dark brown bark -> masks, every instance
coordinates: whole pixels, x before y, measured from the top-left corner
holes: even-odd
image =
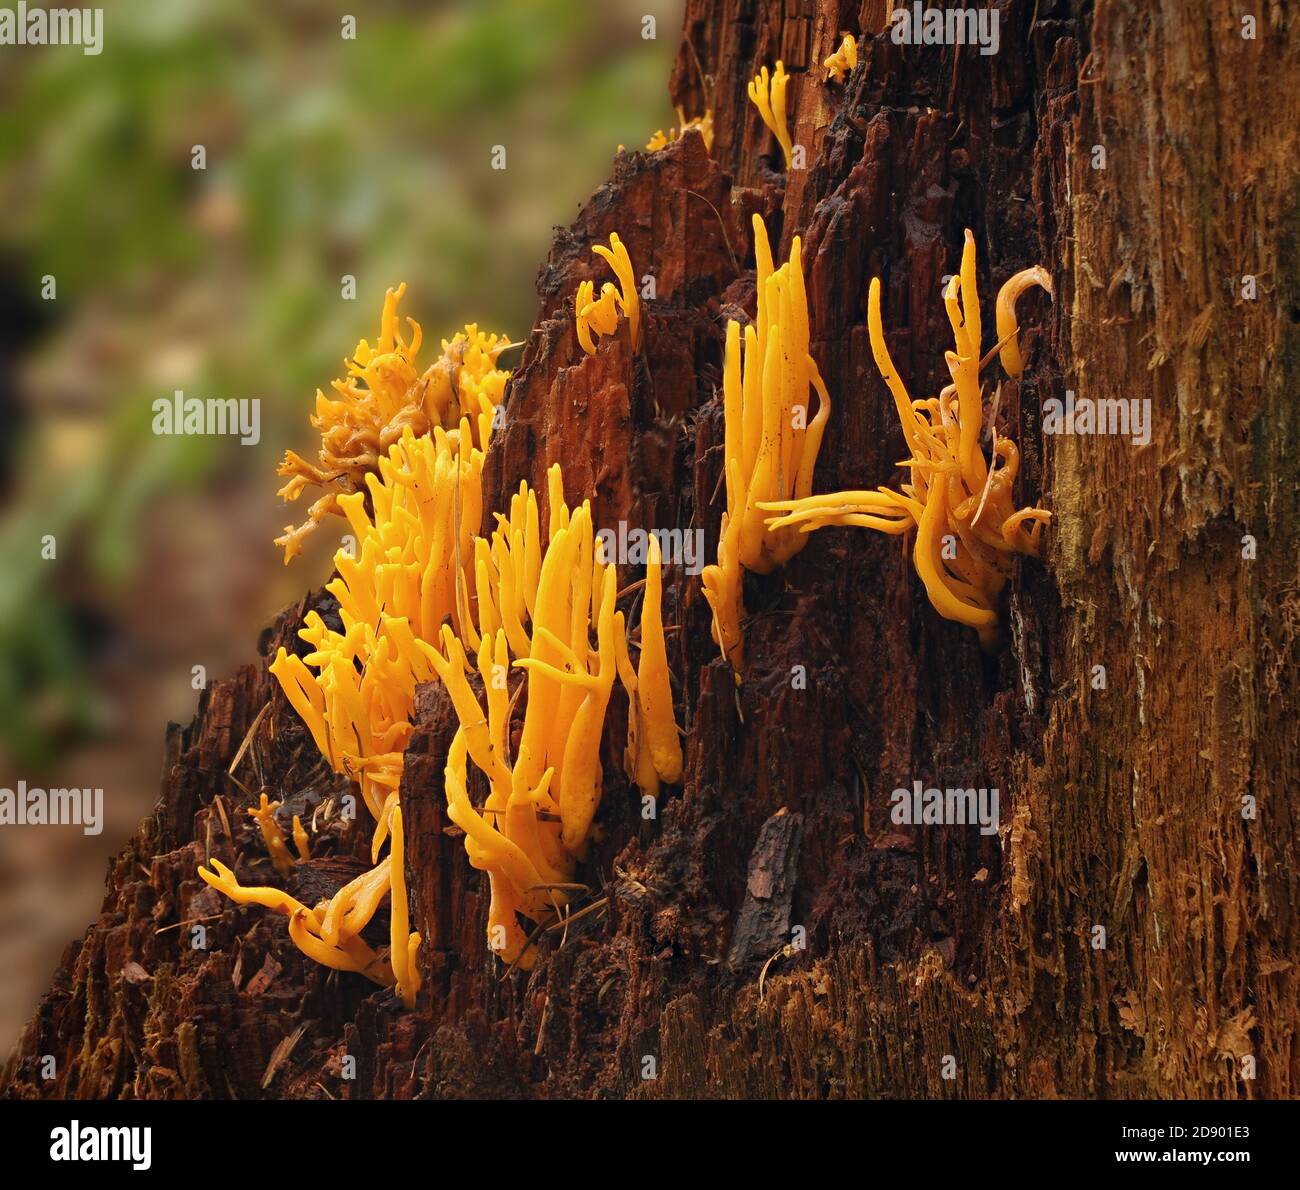
[[[1017,501],[1053,509],[1045,560],[1020,560],[1003,603],[1004,647],[994,656],[932,610],[898,540],[850,530],[823,531],[779,574],[746,580],[748,674],[739,695],[717,654],[697,580],[674,574],[665,597],[687,772],[648,823],[620,771],[625,704],[617,694],[607,721],[600,839],[584,871],[590,912],[544,938],[536,971],[504,975],[482,944],[487,892],[443,810],[442,765],[454,718],[440,689],[423,689],[403,783],[410,886],[426,981],[417,1011],[301,959],[276,917],[222,903],[193,873],[205,854],[259,856],[226,769],[263,704],[273,705],[255,737],[256,780],[309,806],[346,789],[324,771],[260,664],[205,695],[192,728],[171,730],[160,808],[112,869],[104,915],[69,955],[9,1071],[9,1095],[258,1096],[1294,1096],[1300,1081],[1297,1023],[1296,639],[1300,626],[1296,386],[1300,376],[1300,228],[1294,170],[1300,49],[1279,8],[1265,6],[1252,42],[1228,4],[1001,3],[1000,53],[894,45],[882,3],[690,1],[672,92],[690,115],[711,107],[718,131],[711,159],[694,135],[655,155],[625,154],[540,272],[540,316],[505,398],[506,421],[488,458],[489,507],[561,461],[569,501],[592,497],[597,525],[704,526],[711,558],[722,514],[720,373],[723,317],[753,310],[749,213],[762,211],[782,245],[802,235],[815,354],[835,402],[814,490],[871,487],[895,478],[904,443],[866,342],[865,284],[880,275],[893,358],[915,395],[938,391],[949,333],[939,296],[969,226],[978,244],[986,327],[997,285],[1018,268],[1043,263],[1056,292],[1021,304],[1026,378],[1004,386],[999,418],[1023,452]],[[637,359],[621,334],[584,358],[572,330],[571,295],[610,230],[657,285]],[[1153,400],[1152,442],[1044,436],[1042,402],[1070,390]],[[892,825],[888,793],[913,782],[1000,788],[1003,832]],[[792,73],[793,132],[808,166],[783,176],[775,144],[744,97],[747,77],[780,55]],[[334,853],[300,877],[334,889],[364,858],[364,828],[332,825]],[[824,86],[818,65],[846,30],[858,34],[862,63],[844,87]],[[181,946],[179,923],[208,918],[207,951]],[[262,651],[290,637],[303,608],[283,616]],[[1245,273],[1260,277],[1256,301],[1238,297]],[[57,1077],[41,1080],[43,1054],[56,1055]],[[343,1055],[357,1059],[357,1079],[340,1078]],[[1242,818],[1242,795],[1258,799],[1258,818]]]

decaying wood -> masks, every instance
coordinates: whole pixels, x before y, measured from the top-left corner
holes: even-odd
[[[647,821],[620,771],[626,703],[614,695],[603,752],[605,796],[572,922],[540,937],[536,971],[504,973],[482,943],[488,893],[445,814],[441,768],[455,719],[441,689],[422,688],[403,784],[413,925],[422,932],[425,987],[414,1013],[357,977],[319,969],[290,945],[282,918],[225,903],[194,875],[207,855],[274,882],[228,769],[261,707],[272,704],[236,774],[326,822],[319,857],[300,871],[303,898],[326,895],[365,864],[368,828],[337,813],[348,786],[327,772],[263,668],[308,605],[290,609],[266,635],[261,662],[204,694],[193,726],[168,730],[165,786],[156,812],[112,868],[102,917],[70,951],[7,1073],[8,1096],[1127,1096],[1282,1097],[1300,1090],[1296,805],[1300,523],[1300,215],[1295,177],[1300,41],[1279,4],[1261,3],[1253,41],[1228,3],[1002,2],[999,54],[892,43],[883,2],[690,0],[671,92],[691,116],[711,107],[718,133],[711,157],[693,134],[655,155],[625,154],[540,271],[540,313],[508,392],[485,478],[490,508],[562,461],[568,500],[593,497],[596,523],[704,528],[711,558],[722,514],[720,373],[723,318],[754,313],[749,214],[763,212],[782,247],[802,235],[815,354],[835,402],[814,489],[869,488],[894,478],[904,443],[866,342],[865,285],[880,275],[893,358],[918,397],[941,386],[949,334],[939,294],[969,225],[979,247],[986,327],[996,286],[1017,269],[1042,262],[1056,293],[1023,301],[1025,379],[1003,385],[998,420],[1022,448],[1019,500],[1053,510],[1045,560],[1019,560],[1002,609],[1008,641],[997,657],[932,612],[900,541],[850,529],[820,531],[782,573],[746,582],[748,675],[738,694],[716,651],[697,580],[670,572],[664,606],[686,740],[686,775]],[[579,280],[600,275],[589,246],[613,230],[656,285],[638,358],[619,334],[584,357],[573,333],[571,296]],[[894,825],[888,794],[913,783],[999,788],[1002,831]],[[1151,442],[1044,435],[1042,408],[1066,394],[1151,399]],[[780,55],[792,74],[793,139],[807,150],[807,168],[782,175],[778,149],[744,98],[747,78]],[[818,65],[846,31],[858,34],[861,64],[843,86],[825,85]],[[782,949],[797,924],[808,946]]]

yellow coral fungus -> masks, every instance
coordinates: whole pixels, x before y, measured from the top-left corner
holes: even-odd
[[[317,465],[311,464],[293,451],[287,451],[278,473],[289,480],[278,493],[287,503],[296,500],[308,486],[317,485],[327,490],[310,508],[307,520],[297,527],[288,526],[276,543],[284,548],[286,563],[301,552],[302,542],[327,515],[344,516],[340,495],[363,492],[367,475],[374,473],[385,454],[409,429],[419,438],[439,426],[454,433],[466,418],[475,446],[486,449],[495,410],[501,399],[508,373],[495,367],[498,356],[508,343],[504,336],[483,334],[474,323],[442,344],[442,355],[422,372],[417,372],[416,360],[422,340],[420,324],[409,318],[410,340],[402,335],[397,309],[406,287],[404,283],[386,293],[378,340],[373,347],[363,338],[350,361],[345,361],[346,378],[332,381],[334,400],[318,390],[312,425],[322,433]]]
[[[675,720],[661,613],[662,597],[662,558],[657,536],[649,536],[649,556],[641,618],[641,653],[637,679],[637,694],[644,742],[658,777],[666,783],[674,784],[681,780],[683,760],[677,725]]]
[[[842,84],[846,76],[856,68],[858,61],[857,42],[853,35],[845,34],[838,50],[823,61],[827,81],[833,80],[838,84]]]
[[[640,301],[634,272],[627,249],[616,233],[611,233],[608,247],[596,244],[592,251],[603,258],[614,272],[618,282],[617,289],[611,282],[603,284],[599,298],[594,297],[594,284],[591,280],[580,282],[575,297],[575,323],[580,345],[586,354],[594,354],[596,347],[592,332],[601,337],[615,333],[619,311],[627,318],[631,346],[634,353],[640,346]]]
[[[527,699],[517,756],[508,756],[508,635],[504,627],[481,638],[476,667],[483,684],[485,709],[468,683],[468,655],[460,638],[445,628],[440,651],[424,643],[420,648],[446,686],[460,724],[448,758],[445,783],[449,818],[465,831],[469,862],[488,873],[492,891],[488,928],[488,944],[505,962],[529,968],[535,960],[516,915],[538,923],[551,921],[566,903],[576,861],[585,854],[588,835],[601,796],[600,739],[618,661],[616,644],[623,622],[615,610],[617,568],[604,562],[586,502],[571,513],[563,500],[559,465],[550,469],[550,535],[539,567],[531,619],[532,631],[528,655],[517,656],[513,666],[526,670]],[[489,793],[481,811],[468,798],[468,760],[487,777]],[[522,487],[514,509],[532,519],[530,494]],[[593,618],[597,647],[590,644]]]
[[[626,775],[636,782],[643,794],[657,798],[661,781],[672,784],[681,781],[683,762],[679,733],[673,710],[672,694],[662,620],[662,555],[657,536],[652,533],[649,538],[644,597],[641,611],[639,668],[633,669],[621,612],[615,616],[615,653],[619,675],[629,696],[629,715],[624,763]]]
[[[607,281],[603,286],[599,298],[594,298],[594,283],[588,280],[579,283],[575,301],[576,325],[579,342],[585,353],[594,354],[596,347],[592,332],[601,337],[614,333],[617,328],[618,314],[618,294],[615,286]]]
[[[318,912],[305,906],[281,890],[263,886],[242,886],[229,868],[213,858],[212,870],[201,865],[197,873],[205,882],[239,904],[255,904],[289,917],[291,939],[311,958],[335,969],[356,972],[383,986],[393,986],[394,978],[391,968],[359,936],[353,935],[334,944],[327,943],[321,938],[322,921]]]
[[[295,847],[298,854],[299,861],[306,861],[310,859],[310,835],[300,820],[300,816],[295,814],[292,820],[292,831]]]
[[[649,747],[645,744],[636,670],[631,663],[622,613],[615,613],[615,653],[619,676],[628,694],[629,710],[624,757],[625,774],[637,784],[644,795],[657,799],[661,783]]]
[[[774,72],[770,75],[765,65],[748,85],[748,96],[757,109],[764,123],[777,139],[783,151],[785,167],[789,171],[793,160],[793,144],[788,128],[786,102],[789,78],[782,61],[778,60]]]
[[[740,328],[734,321],[728,324],[724,360],[725,470],[727,502],[717,564],[705,568],[701,581],[713,614],[713,637],[739,676],[742,661],[741,622],[743,618],[741,567],[759,573],[770,573],[803,548],[807,541],[797,529],[768,526],[763,503],[807,498],[831,405],[830,396],[809,350],[809,323],[801,260],[801,238],[794,236],[788,261],[775,270],[764,222],[754,215],[758,305],[754,323],[744,329],[743,365]],[[818,411],[811,421],[807,415],[810,389],[818,394]]]
[[[765,510],[784,514],[769,520],[769,528],[808,532],[831,525],[855,525],[897,534],[916,528],[913,562],[933,607],[944,617],[975,628],[985,648],[994,648],[998,635],[996,601],[1010,573],[1011,553],[1039,555],[1042,529],[1051,513],[1039,508],[1014,509],[1012,491],[1020,460],[1015,444],[992,427],[992,458],[987,460],[978,442],[985,415],[979,373],[983,360],[974,239],[967,230],[960,271],[945,288],[944,301],[957,349],[945,355],[952,382],[937,397],[913,402],[890,357],[882,329],[879,279],[873,279],[869,288],[868,327],[874,358],[893,398],[910,456],[904,463],[912,475],[898,492],[886,487],[764,503]],[[1019,272],[1002,286],[996,305],[1000,357],[1007,372],[1017,379],[1023,370],[1017,339],[1016,300],[1032,284],[1051,292],[1050,279],[1040,267]]]
[[[373,515],[367,515],[360,492],[339,498],[357,541],[356,556],[341,549],[334,560],[339,574],[326,588],[338,599],[342,632],[328,627],[317,612],[309,612],[300,635],[313,649],[304,659],[281,650],[270,668],[334,769],[359,781],[364,800],[377,824],[374,846],[376,856],[388,829],[385,806],[400,782],[402,753],[409,735],[416,683],[432,676],[413,641],[435,639],[445,621],[473,640],[479,553],[475,544],[482,516],[482,451],[470,445],[464,418],[458,441],[439,427],[429,436],[418,438],[408,429],[379,462],[379,473],[366,479]]]
[[[302,658],[282,648],[269,668],[333,769],[355,780],[374,821],[371,852],[377,868],[343,887],[320,916],[313,911],[291,916],[290,935],[307,954],[339,969],[367,971],[374,961],[360,950],[359,932],[373,916],[382,897],[391,893],[392,976],[405,1003],[412,1003],[420,982],[414,962],[419,936],[409,931],[401,851],[399,791],[417,683],[433,679],[435,671],[418,645],[436,638],[444,625],[477,643],[476,620],[493,626],[500,615],[518,642],[536,583],[529,566],[530,552],[538,552],[535,503],[513,508],[518,524],[503,523],[489,546],[478,536],[482,517],[482,467],[505,374],[494,369],[496,342],[471,333],[444,345],[443,359],[417,379],[412,364],[419,339],[418,325],[408,345],[395,329],[398,292],[391,293],[377,350],[363,343],[354,357],[370,395],[384,390],[390,398],[402,384],[420,387],[424,417],[397,418],[401,431],[354,474],[358,489],[333,495],[332,511],[347,519],[357,545],[335,553],[336,578],[326,586],[338,602],[338,627],[331,627],[316,610],[308,614],[299,635],[311,648]],[[254,814],[281,873],[293,864],[266,798]],[[295,842],[304,860],[310,851],[307,833],[295,819]],[[391,839],[393,853],[381,860],[381,849]]]
[[[831,407],[829,395],[809,350],[809,323],[800,255],[801,237],[794,236],[788,261],[774,271],[764,223],[757,214],[753,219],[756,251],[758,299],[756,323],[746,328],[742,373],[738,368],[739,338],[728,329],[729,358],[724,369],[724,403],[733,410],[727,422],[733,433],[724,450],[728,463],[735,459],[744,493],[738,491],[732,512],[741,522],[738,544],[739,563],[755,573],[770,573],[803,548],[805,542],[798,533],[770,529],[759,507],[761,501],[804,497],[811,491],[813,472]],[[818,392],[818,414],[808,419],[809,387]]]
[[[1000,345],[1000,359],[1004,368],[1013,379],[1019,379],[1023,372],[1023,365],[1018,346],[1018,325],[1015,309],[1017,300],[1025,290],[1036,285],[1052,295],[1051,278],[1041,266],[1035,266],[1016,273],[1001,287],[996,302],[996,322],[998,338]]]
[[[677,110],[679,122],[679,129],[670,129],[666,135],[661,128],[651,137],[646,146],[647,151],[660,151],[672,142],[679,139],[689,131],[698,131],[704,141],[706,149],[711,151],[714,138],[714,125],[712,109],[706,110],[702,116],[689,120],[685,118],[683,109],[679,106]]]
[[[400,806],[394,806],[391,817],[390,885],[391,889],[390,930],[390,960],[396,981],[396,991],[408,1009],[414,1007],[421,981],[415,960],[421,939],[418,932],[408,932],[408,914],[404,867],[404,833]]]
[[[282,802],[268,802],[267,794],[263,792],[260,796],[259,806],[248,809],[247,814],[256,821],[276,870],[282,875],[287,875],[294,870],[294,861],[288,850],[283,832],[275,818],[275,814]]]

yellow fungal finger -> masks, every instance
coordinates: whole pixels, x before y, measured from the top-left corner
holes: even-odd
[[[605,712],[615,675],[614,608],[617,591],[617,575],[611,566],[605,573],[598,628],[599,667],[596,676],[597,684],[587,692],[575,716],[565,744],[558,801],[562,823],[561,838],[570,854],[580,856],[585,853],[587,836],[601,795],[599,753]]]
[[[631,346],[634,353],[640,348],[640,310],[638,289],[634,271],[627,248],[616,233],[610,233],[608,249],[601,245],[593,245],[593,251],[607,261],[617,277],[619,284],[619,302],[628,321]]]
[[[736,444],[742,442],[742,376],[740,342],[741,338],[739,323],[729,319],[727,326],[724,356],[724,435],[725,451],[730,452],[736,450]],[[738,495],[732,484],[732,480],[729,475],[726,480],[727,508],[735,509]]]
[[[1050,297],[1054,296],[1051,280],[1047,271],[1038,265],[1015,273],[1000,289],[996,303],[996,321],[998,338],[1002,345],[999,356],[1004,369],[1013,379],[1019,379],[1023,373],[1024,367],[1018,344],[1018,325],[1016,313],[1016,305],[1021,294],[1029,288],[1035,285],[1045,290]]]
[[[615,657],[618,675],[628,695],[628,715],[626,748],[624,754],[624,769],[628,778],[636,782],[642,793],[657,798],[660,782],[649,749],[645,744],[641,721],[642,717],[638,692],[638,679],[629,655],[623,613],[617,612],[614,618]]]
[[[585,353],[590,355],[595,353],[596,347],[591,335],[587,311],[593,305],[594,287],[592,280],[583,280],[579,284],[574,298],[576,331],[580,346]]]
[[[718,564],[704,567],[701,576],[705,596],[713,613],[713,637],[723,656],[732,666],[736,682],[740,685],[743,668],[743,641],[741,622],[744,616],[742,578],[739,552],[740,516],[724,516],[718,550]],[[736,473],[732,481],[740,488],[739,460],[729,459],[727,466]]]
[[[879,278],[873,278],[869,288],[868,311],[868,329],[874,360],[894,399],[900,422],[909,451],[916,452],[914,424],[911,399],[893,364],[884,337],[881,315]]]
[[[982,341],[982,326],[977,287],[976,255],[974,237],[970,229],[965,229],[961,265],[961,303],[968,344],[976,360],[980,357]]]
[[[641,723],[656,772],[665,783],[675,784],[682,779],[682,752],[677,725],[674,717],[672,695],[661,614],[662,594],[662,557],[657,538],[652,534],[649,539],[649,556],[641,618],[641,654],[638,675],[638,696],[642,714]]]
[[[782,62],[778,60],[775,71],[770,75],[766,66],[761,67],[760,71],[748,85],[748,94],[758,111],[764,123],[776,137],[782,149],[786,170],[790,169],[793,160],[792,143],[787,125],[786,94],[789,77],[786,73]]]
[[[536,658],[522,658],[514,663],[516,667],[525,669],[531,673],[542,673],[562,685],[569,685],[585,690],[597,689],[600,684],[599,678],[588,674],[554,666]]]
[[[793,493],[796,498],[806,497],[811,492],[814,470],[825,429],[831,410],[830,396],[815,362],[810,355],[805,357],[811,373],[812,382],[819,396],[818,412],[808,427],[803,445]]]
[[[756,573],[770,573],[776,566],[767,544],[762,514],[757,507],[759,501],[773,499],[780,446],[780,429],[783,413],[778,404],[780,397],[780,344],[779,327],[773,326],[769,330],[765,363],[763,369],[763,411],[762,434],[753,472],[746,487],[746,503],[740,519],[739,555],[742,566]]]
[[[258,806],[247,810],[248,815],[256,821],[275,868],[282,876],[291,874],[294,868],[294,862],[288,850],[283,833],[275,817],[275,812],[281,804],[280,802],[269,803],[267,795],[263,792]]]
[[[418,969],[413,960],[415,949],[418,945],[418,936],[415,936],[415,946],[411,945],[404,865],[404,833],[401,809],[399,805],[394,807],[391,820],[390,885],[390,961],[396,981],[396,991],[408,1009],[413,1009],[421,982]]]

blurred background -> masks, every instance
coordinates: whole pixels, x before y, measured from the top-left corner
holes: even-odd
[[[104,833],[91,837],[75,826],[0,826],[0,1054],[14,1043],[67,946],[98,914],[107,862],[151,809],[159,788],[165,722],[194,714],[193,666],[204,665],[209,682],[254,659],[257,632],[280,608],[326,578],[337,533],[322,531],[288,569],[271,539],[305,514],[311,495],[288,507],[276,499],[276,464],[287,445],[314,459],[319,440],[307,424],[315,400],[363,336],[374,341],[385,287],[408,281],[402,310],[424,325],[424,360],[466,320],[522,339],[537,310],[533,282],[553,234],[608,174],[618,144],[640,147],[655,130],[675,124],[666,86],[681,27],[681,0],[466,0],[462,3],[288,0],[118,0],[105,7],[102,54],[87,57],[79,47],[0,46],[0,621],[0,787],[104,787]],[[261,399],[261,440],[153,435],[151,403],[178,389],[190,396]],[[506,146],[507,169],[491,169],[492,146]],[[343,276],[356,277],[356,300],[342,297]],[[342,37],[345,15],[356,14],[356,39]],[[206,169],[191,168],[196,145],[206,152]],[[54,535],[56,557],[41,556],[45,536]],[[643,38],[645,17],[655,17],[655,39]]]

